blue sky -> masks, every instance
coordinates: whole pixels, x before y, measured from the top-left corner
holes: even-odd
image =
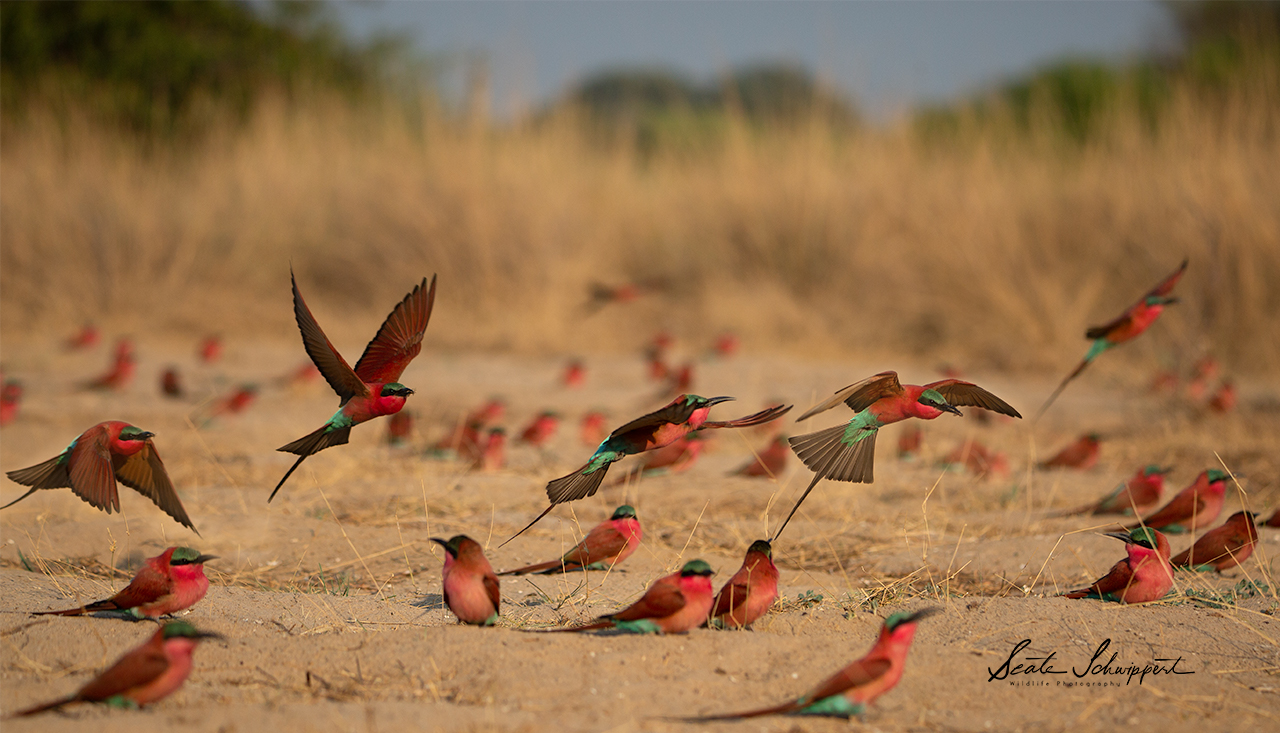
[[[371,1],[338,3],[337,15],[351,34],[359,39],[380,31],[407,35],[420,53],[442,63],[444,87],[457,90],[469,58],[486,58],[490,68],[494,108],[501,117],[520,107],[544,103],[594,71],[620,67],[664,67],[703,82],[732,67],[759,61],[799,62],[851,97],[879,119],[920,101],[941,101],[971,92],[1060,58],[1081,57],[1121,60],[1172,47],[1178,38],[1166,10],[1153,0],[1087,1],[938,0],[861,2],[762,1],[758,2],[693,2],[546,0],[534,1]]]

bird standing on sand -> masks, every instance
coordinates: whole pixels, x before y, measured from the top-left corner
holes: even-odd
[[[50,615],[73,616],[105,611],[125,611],[135,618],[156,618],[192,607],[206,595],[210,584],[204,573],[204,563],[217,557],[200,553],[190,547],[170,547],[158,556],[147,559],[128,585],[110,598],[80,607],[58,611],[37,612],[33,615]]]
[[[1104,325],[1088,328],[1085,338],[1093,340],[1091,347],[1082,361],[1059,385],[1037,412],[1033,422],[1037,421],[1071,381],[1079,375],[1096,357],[1108,349],[1137,337],[1149,328],[1169,304],[1177,303],[1178,299],[1169,296],[1188,266],[1189,260],[1185,258],[1180,266],[1116,319]]]
[[[1078,514],[1139,514],[1153,507],[1159,500],[1163,492],[1165,475],[1171,471],[1172,467],[1161,467],[1153,463],[1138,470],[1135,475],[1119,485],[1112,492],[1095,503],[1058,513],[1053,516],[1066,516]]]
[[[1020,418],[1018,411],[993,394],[971,383],[950,378],[920,386],[901,384],[896,372],[887,370],[842,389],[798,418],[797,423],[826,411],[843,402],[857,414],[846,424],[790,438],[789,442],[803,463],[814,472],[814,478],[773,537],[774,542],[806,497],[821,479],[861,483],[872,483],[875,442],[879,428],[910,418],[932,420],[947,412],[961,416],[958,406],[973,406]]]
[[[319,429],[276,450],[296,454],[298,458],[270,494],[269,502],[305,458],[329,447],[346,444],[352,427],[374,418],[399,412],[413,391],[396,381],[421,348],[421,343],[432,312],[436,289],[436,276],[432,277],[429,288],[425,278],[393,309],[363,353],[353,370],[328,340],[307,306],[291,273],[295,317],[307,352],[321,373],[340,398],[340,409]]]
[[[120,708],[138,708],[162,699],[176,691],[186,680],[192,670],[194,648],[205,638],[223,639],[220,634],[200,631],[185,621],[172,621],[159,628],[147,642],[125,654],[112,666],[83,687],[74,695],[16,713],[14,717],[29,716],[76,702],[97,702]]]
[[[110,514],[120,510],[117,481],[141,493],[179,523],[196,531],[179,498],[151,439],[154,434],[121,421],[106,421],[90,428],[80,435],[59,455],[42,463],[27,468],[10,471],[5,475],[17,483],[32,487],[30,491],[0,509],[7,508],[39,490],[70,487],[76,495],[93,506]]]
[[[583,569],[594,570],[608,570],[632,555],[639,546],[643,536],[643,531],[633,507],[624,504],[617,508],[610,518],[597,525],[573,548],[558,559],[503,572],[498,575],[549,574]]]
[[[1101,436],[1097,433],[1087,433],[1082,435],[1075,441],[1065,447],[1051,458],[1038,464],[1040,469],[1067,468],[1086,470],[1092,467],[1097,463],[1100,453]]]
[[[584,631],[613,628],[630,633],[646,634],[650,633],[663,634],[683,633],[699,626],[707,620],[713,601],[710,577],[714,572],[703,560],[692,560],[684,565],[680,571],[661,578],[654,582],[637,602],[621,611],[599,617],[595,622],[583,626],[550,630],[559,632],[568,631]]]
[[[1106,536],[1122,540],[1127,545],[1127,557],[1116,563],[1108,573],[1086,588],[1063,593],[1062,597],[1073,599],[1090,598],[1126,604],[1150,602],[1161,599],[1172,587],[1173,582],[1172,569],[1169,562],[1170,546],[1164,534],[1150,527],[1141,527],[1127,532],[1106,533]]]
[[[84,388],[94,390],[111,390],[116,391],[124,389],[131,381],[136,371],[136,361],[132,341],[127,338],[122,338],[117,343],[116,352],[111,369],[101,376],[85,384]]]
[[[1208,469],[1200,474],[1192,484],[1180,492],[1157,512],[1144,518],[1139,522],[1128,525],[1125,529],[1133,529],[1140,526],[1144,526],[1175,534],[1211,525],[1219,516],[1225,500],[1226,481],[1229,477],[1228,473],[1215,469]]]
[[[896,686],[904,671],[906,657],[912,643],[918,623],[925,618],[938,612],[937,608],[927,608],[913,613],[902,612],[893,614],[885,620],[877,642],[867,654],[849,665],[803,696],[778,706],[746,712],[707,716],[687,719],[693,721],[729,720],[769,715],[797,714],[804,715],[821,715],[847,718],[862,715],[873,701]]]
[[[714,628],[749,628],[757,620],[766,614],[778,597],[778,571],[772,560],[772,550],[770,542],[762,539],[752,543],[748,549],[741,567],[717,593],[707,624]]]
[[[530,523],[506,541],[504,545],[531,527],[550,512],[557,504],[593,496],[601,485],[610,465],[628,456],[667,446],[693,432],[704,429],[749,427],[776,419],[789,410],[791,406],[772,408],[732,421],[708,421],[709,411],[714,405],[735,399],[731,397],[708,398],[685,394],[678,397],[665,407],[636,419],[616,429],[600,445],[584,466],[568,475],[549,482],[546,489],[550,505]]]
[[[766,448],[758,453],[752,460],[733,471],[730,475],[749,477],[764,477],[776,479],[781,475],[791,454],[789,444],[785,435],[780,435],[772,440]]]
[[[1185,567],[1200,571],[1212,570],[1219,572],[1241,564],[1250,557],[1253,552],[1258,536],[1255,524],[1256,514],[1246,511],[1234,513],[1223,525],[1204,534],[1189,548],[1174,558],[1170,563],[1175,567]]]
[[[446,540],[435,538],[429,540],[444,547],[446,552],[443,570],[443,597],[448,608],[463,623],[482,626],[493,626],[498,620],[500,604],[500,591],[499,582],[480,545],[466,535],[458,535]]]

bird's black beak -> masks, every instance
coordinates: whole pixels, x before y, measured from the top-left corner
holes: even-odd
[[[193,560],[193,564],[201,564],[219,558],[219,556],[208,554],[200,554]]]
[[[142,440],[147,440],[155,436],[154,432],[146,431],[142,431],[137,439]]]
[[[717,397],[709,398],[706,405],[711,406],[725,402],[733,401],[736,399],[730,396],[719,396]]]
[[[958,416],[963,416],[963,413],[957,408],[951,405],[947,404],[939,405],[939,409],[943,411],[952,413]]]
[[[447,541],[439,538],[429,538],[429,541],[433,542],[447,548]]]
[[[1108,532],[1103,535],[1117,539],[1118,539],[1127,544],[1135,544],[1129,532]]]

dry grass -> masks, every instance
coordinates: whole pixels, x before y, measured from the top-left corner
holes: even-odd
[[[354,111],[317,100],[299,107],[265,103],[246,128],[229,125],[188,149],[142,153],[122,136],[67,116],[6,123],[0,160],[1,326],[11,337],[41,329],[67,330],[91,317],[116,330],[189,332],[194,329],[280,334],[289,330],[287,268],[296,267],[323,323],[340,333],[343,313],[358,314],[362,330],[423,273],[441,273],[440,305],[431,333],[437,344],[528,350],[630,349],[660,326],[694,340],[735,329],[749,348],[827,354],[913,353],[998,368],[1063,367],[1083,350],[1083,326],[1110,318],[1186,255],[1192,258],[1177,316],[1126,353],[1184,362],[1212,349],[1236,372],[1274,373],[1280,363],[1280,212],[1280,140],[1276,126],[1280,83],[1266,66],[1222,99],[1177,89],[1157,135],[1148,134],[1136,113],[1118,112],[1093,144],[1068,150],[1053,128],[1014,135],[1000,116],[968,124],[949,142],[925,144],[904,126],[844,138],[821,126],[762,134],[738,125],[714,148],[640,156],[627,147],[592,144],[571,117],[501,129],[459,126],[432,116],[417,124],[387,110]],[[670,291],[591,319],[581,317],[587,281],[665,277]]]

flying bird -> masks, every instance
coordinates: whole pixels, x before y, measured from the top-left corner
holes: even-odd
[[[147,642],[125,654],[111,667],[103,672],[73,695],[21,711],[13,717],[29,716],[76,702],[100,702],[110,706],[131,708],[142,707],[164,698],[176,691],[186,680],[192,670],[194,649],[205,638],[223,639],[220,634],[200,631],[185,621],[172,621],[157,629]]]
[[[1161,599],[1173,587],[1172,569],[1169,561],[1170,545],[1164,534],[1150,527],[1140,527],[1130,531],[1108,533],[1104,536],[1116,538],[1126,543],[1127,556],[1115,564],[1107,574],[1086,588],[1063,593],[1062,597],[1073,599],[1090,598],[1126,604],[1150,602]]]
[[[714,628],[749,628],[757,620],[766,614],[778,597],[778,571],[772,560],[771,542],[762,539],[752,543],[748,549],[741,567],[717,593],[707,624]]]
[[[927,608],[913,613],[900,612],[891,615],[885,620],[877,642],[867,654],[849,665],[803,696],[777,706],[745,712],[698,717],[687,719],[694,722],[737,719],[771,715],[795,714],[804,715],[821,715],[847,718],[862,715],[873,701],[896,686],[904,671],[906,657],[912,643],[918,623],[925,618],[938,612],[937,608]]]
[[[58,611],[35,612],[35,615],[75,616],[104,611],[125,611],[135,618],[157,618],[190,608],[204,598],[209,588],[209,582],[204,573],[204,563],[217,557],[201,553],[189,547],[170,547],[158,556],[147,559],[128,585],[110,598],[75,608]]]
[[[639,546],[644,533],[633,508],[627,504],[617,508],[610,518],[595,526],[578,544],[558,559],[503,572],[498,575],[548,574],[574,571],[583,569],[594,570],[608,570],[632,555]]]
[[[120,510],[117,481],[141,493],[179,523],[198,533],[183,507],[151,438],[154,434],[121,421],[107,421],[91,427],[75,439],[63,453],[42,463],[26,468],[7,472],[7,476],[17,483],[32,487],[30,491],[0,509],[8,508],[39,490],[69,487],[83,500],[109,514]]]
[[[500,608],[500,591],[499,582],[480,545],[466,535],[457,535],[447,541],[437,538],[430,538],[431,542],[441,545],[446,551],[443,570],[443,594],[445,603],[460,622],[472,625],[491,626],[497,622]]]
[[[433,310],[436,290],[436,276],[432,276],[429,287],[425,277],[391,312],[352,369],[327,338],[304,301],[291,271],[294,311],[306,351],[321,373],[340,398],[340,409],[323,425],[313,432],[278,449],[299,456],[269,496],[269,503],[289,477],[307,457],[329,447],[346,444],[352,427],[374,418],[399,412],[413,391],[397,381],[404,370],[418,353]]]
[[[546,489],[551,504],[530,523],[502,544],[504,545],[530,528],[559,504],[592,496],[600,487],[610,465],[628,456],[667,446],[693,432],[704,429],[748,427],[775,419],[789,411],[791,406],[772,408],[732,421],[708,421],[709,410],[715,405],[735,399],[731,397],[708,398],[686,394],[680,396],[664,407],[634,420],[616,429],[600,445],[584,466],[568,475],[549,482]]]
[[[571,631],[585,631],[613,628],[629,633],[646,634],[664,634],[683,633],[699,626],[707,619],[713,603],[710,566],[702,560],[692,560],[684,565],[680,571],[663,577],[653,583],[639,600],[624,610],[598,617],[597,621],[583,626],[549,630],[558,632]]]
[[[1175,567],[1185,567],[1200,571],[1214,570],[1218,573],[1241,564],[1253,553],[1258,536],[1255,524],[1256,515],[1245,510],[1234,514],[1221,526],[1204,534],[1189,548],[1174,558],[1170,563]]]
[[[873,480],[873,466],[876,437],[880,428],[909,418],[932,420],[947,412],[961,416],[958,406],[973,406],[1020,418],[1018,411],[990,392],[969,382],[950,378],[919,386],[901,384],[895,371],[885,371],[846,387],[800,416],[797,423],[826,411],[843,402],[857,414],[848,423],[811,433],[790,438],[789,442],[802,462],[815,473],[813,479],[773,537],[774,542],[806,497],[821,479],[870,484]]]
[[[1184,259],[1180,266],[1116,319],[1104,325],[1088,328],[1086,338],[1094,341],[1085,357],[1059,385],[1037,412],[1033,423],[1038,420],[1072,380],[1078,376],[1095,358],[1108,349],[1137,337],[1148,329],[1168,305],[1178,303],[1178,298],[1168,297],[1188,267],[1189,259]]]

